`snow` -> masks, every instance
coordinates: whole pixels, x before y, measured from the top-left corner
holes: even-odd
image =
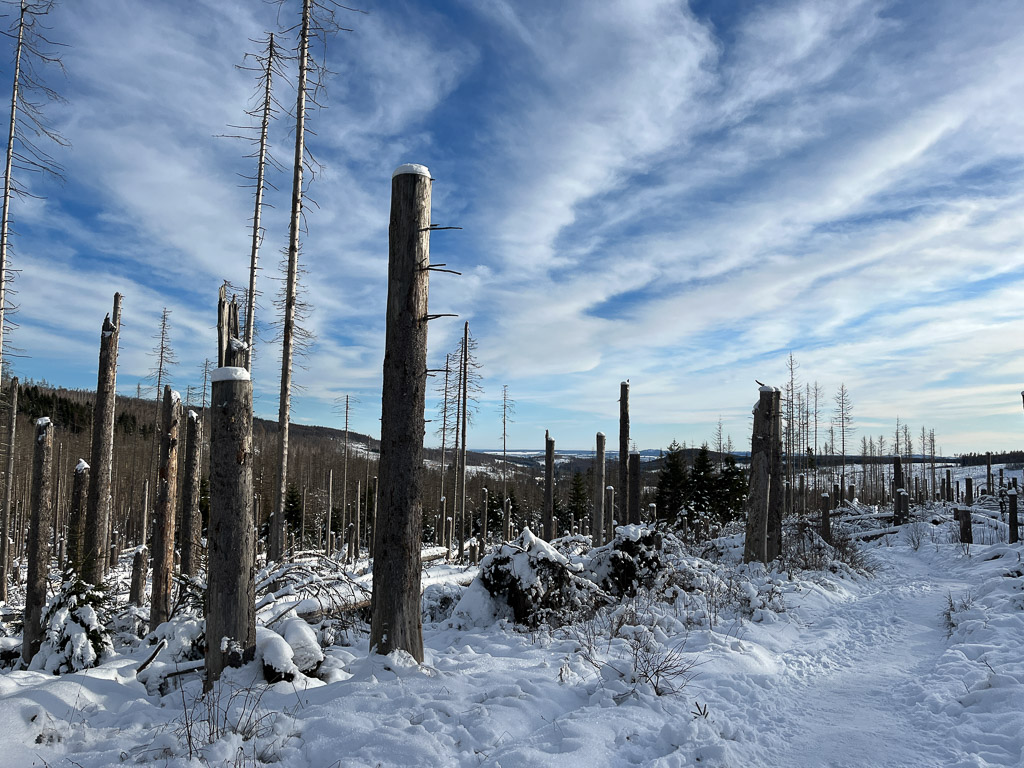
[[[35,427],[45,427],[51,425],[51,418],[43,416],[45,417],[40,417],[35,420]]]
[[[320,766],[549,766],[865,766],[1020,766],[1024,757],[1024,569],[1021,545],[1001,544],[984,507],[976,507],[976,540],[988,539],[967,549],[951,540],[948,514],[941,510],[917,523],[926,530],[915,548],[905,525],[900,532],[861,546],[874,569],[870,575],[840,564],[820,572],[739,564],[740,536],[679,557],[676,589],[661,600],[632,599],[613,607],[606,617],[553,630],[517,631],[478,580],[464,590],[455,615],[424,618],[425,661],[420,666],[406,654],[369,655],[366,633],[355,629],[321,649],[317,629],[290,615],[257,632],[258,662],[225,673],[221,698],[225,710],[253,712],[266,727],[247,739],[229,727],[190,759],[184,724],[201,712],[199,679],[186,675],[162,693],[135,679],[134,670],[154,647],[121,648],[96,668],[61,676],[26,670],[0,670],[0,766],[56,766],[276,764],[297,768]],[[643,667],[645,648],[686,667],[658,693]],[[446,564],[428,589],[455,593],[454,580],[474,571]],[[195,625],[161,625],[184,654]],[[523,543],[553,561],[566,562],[565,555],[530,534]],[[294,682],[263,683],[260,663],[295,676]],[[617,535],[638,540],[644,528],[623,525]],[[169,651],[164,652],[171,670],[188,666]],[[445,613],[435,594],[429,599],[432,615]],[[320,663],[316,679],[297,671]]]
[[[211,373],[211,382],[236,381],[250,381],[250,373],[245,367],[225,366],[216,369]]]
[[[90,470],[90,466],[84,459],[80,458],[75,468],[75,473],[79,473]]]
[[[199,417],[198,413],[191,409],[189,409],[187,416],[188,420],[194,422],[198,422],[200,417]]]
[[[398,166],[393,173],[393,178],[400,175],[409,174],[421,175],[430,178],[430,172],[426,166],[418,164],[403,164]]]
[[[180,392],[172,389],[171,393],[171,397],[172,405],[180,403],[182,400]]]

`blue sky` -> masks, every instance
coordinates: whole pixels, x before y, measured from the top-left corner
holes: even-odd
[[[829,399],[842,382],[850,392],[857,435],[891,434],[896,418],[933,429],[946,453],[1023,446],[1024,232],[1024,5],[1010,2],[695,2],[632,0],[378,2],[361,4],[370,14],[345,17],[352,30],[329,43],[327,99],[310,117],[310,148],[325,167],[312,187],[303,250],[315,348],[297,373],[294,421],[337,426],[336,397],[354,394],[353,429],[378,433],[391,170],[403,162],[425,163],[433,173],[433,222],[465,228],[432,236],[432,259],[464,273],[432,277],[430,311],[460,316],[431,323],[428,346],[434,366],[455,346],[465,318],[478,342],[484,388],[470,446],[501,446],[501,385],[518,402],[509,445],[541,449],[546,428],[562,448],[589,447],[597,430],[616,436],[619,381],[631,379],[633,437],[641,449],[710,440],[719,417],[738,448],[746,447],[756,379],[782,387],[789,351],[797,357],[800,381],[819,381]],[[295,22],[298,0],[277,8],[257,1],[66,0],[53,12],[51,37],[66,44],[67,79],[50,77],[69,102],[48,109],[52,121],[74,145],[58,155],[68,172],[65,185],[25,179],[43,198],[13,204],[17,276],[16,374],[70,386],[94,387],[98,332],[115,290],[125,294],[119,389],[131,393],[150,368],[161,307],[170,307],[178,389],[201,382],[200,364],[215,351],[215,302],[220,282],[246,283],[251,196],[238,175],[253,172],[246,145],[217,136],[245,119],[255,81],[237,68],[257,37]],[[262,256],[260,341],[254,371],[257,414],[276,418],[279,368],[272,301],[286,226],[288,175],[276,175]],[[284,118],[272,127],[273,152],[284,162],[292,156],[290,126]],[[292,85],[281,82],[276,97],[291,104]]]

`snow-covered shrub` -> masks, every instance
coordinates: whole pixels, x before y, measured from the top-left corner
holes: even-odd
[[[452,584],[430,584],[423,590],[422,604],[423,622],[430,623],[444,621],[450,618],[454,608],[462,596],[463,587]]]
[[[612,542],[591,551],[585,565],[585,575],[603,591],[614,596],[630,596],[636,594],[638,589],[654,587],[665,570],[665,536],[659,531],[649,526],[630,525],[618,527]]]
[[[147,636],[147,642],[153,646],[166,639],[170,659],[177,662],[202,660],[206,650],[205,621],[196,614],[180,614],[161,624]]]
[[[49,602],[42,618],[44,635],[39,651],[32,659],[31,668],[58,674],[78,671],[98,665],[105,655],[113,650],[110,633],[106,626],[106,596],[102,589],[85,583],[73,570],[68,570],[60,589]]]
[[[514,542],[504,544],[484,559],[480,567],[479,581],[495,601],[506,603],[511,610],[515,623],[532,628],[542,625],[559,626],[590,614],[597,602],[606,599],[596,585],[581,575],[582,566],[571,562],[547,543],[534,536],[527,528]]]
[[[275,626],[279,631],[260,626],[256,627],[256,659],[262,666],[265,679],[269,682],[292,681],[300,674],[315,675],[324,659],[315,631],[304,619],[292,617]]]

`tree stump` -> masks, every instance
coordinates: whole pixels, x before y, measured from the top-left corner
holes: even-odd
[[[161,413],[160,460],[158,475],[157,499],[154,515],[152,581],[150,629],[155,630],[161,623],[166,622],[170,615],[174,552],[179,430],[182,412],[180,396],[165,384]]]
[[[640,499],[640,454],[637,452],[631,452],[628,457],[628,476],[627,485],[628,489],[627,510],[627,518],[630,524],[637,525],[641,524]]]
[[[72,490],[71,506],[69,517],[67,555],[68,561],[78,574],[82,573],[85,550],[85,531],[87,508],[87,495],[90,479],[90,466],[81,458],[75,468]]]
[[[424,415],[427,366],[428,287],[431,181],[427,167],[419,165],[402,165],[393,173],[389,235],[388,293],[383,374],[379,482],[380,515],[376,531],[371,630],[369,644],[372,651],[383,655],[402,648],[420,663],[423,659],[421,604],[421,564]]]
[[[594,482],[592,515],[590,528],[593,546],[601,546],[604,542],[604,532],[605,498],[604,489],[606,484],[605,477],[605,447],[606,439],[604,433],[598,432],[596,436],[596,446],[594,472]]]
[[[1015,488],[1011,488],[1008,492],[1009,508],[1008,512],[1009,532],[1009,543],[1012,544],[1019,542],[1019,529],[1017,492]]]
[[[554,514],[554,462],[555,442],[546,430],[545,435],[545,472],[544,501],[543,538],[549,542],[556,537]]]
[[[744,562],[758,561],[767,564],[776,558],[781,552],[781,528],[783,505],[781,495],[781,392],[776,388],[762,385],[759,391],[759,400],[753,411],[753,421],[751,451],[751,465],[747,506],[747,522],[744,549]]]
[[[629,406],[629,399],[630,385],[628,380],[620,382],[620,389],[619,450],[618,456],[619,464],[619,482],[618,493],[620,500],[628,499],[628,457],[630,449],[629,442],[630,427]]]
[[[820,516],[820,537],[827,543],[832,544],[831,513],[831,504],[828,492],[821,495]]]
[[[202,436],[202,423],[196,411],[188,410],[186,426],[184,481],[184,495],[182,507],[181,556],[181,575],[193,578],[199,573],[201,557],[201,515],[199,506],[201,473],[200,460]]]
[[[31,493],[31,515],[29,527],[27,557],[27,575],[22,653],[23,662],[28,665],[39,650],[44,634],[41,622],[47,599],[47,579],[51,557],[50,536],[53,515],[51,482],[52,468],[53,426],[49,418],[43,417],[36,420]]]

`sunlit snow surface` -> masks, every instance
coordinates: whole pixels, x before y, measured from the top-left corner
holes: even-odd
[[[186,674],[184,689],[158,695],[133,678],[146,649],[116,656],[96,670],[59,677],[24,671],[0,673],[0,766],[229,765],[240,752],[283,766],[622,766],[1020,766],[1024,739],[1024,584],[1019,545],[976,544],[969,553],[948,541],[948,527],[924,524],[923,540],[915,551],[903,533],[864,545],[876,567],[873,578],[842,569],[837,573],[748,573],[754,591],[776,585],[785,610],[758,610],[751,621],[727,611],[710,619],[696,595],[651,608],[650,627],[668,648],[685,639],[680,651],[697,664],[687,685],[676,695],[656,696],[650,686],[631,684],[617,643],[596,649],[609,664],[600,672],[580,656],[577,639],[562,631],[521,633],[502,622],[475,621],[468,605],[460,621],[425,624],[426,662],[421,666],[402,654],[368,657],[365,634],[350,636],[351,646],[329,646],[317,681],[258,684],[256,664],[231,672],[219,695],[241,717],[249,701],[266,727],[249,742],[230,732],[189,759],[185,723],[197,715],[199,682]],[[729,567],[740,540],[733,539],[717,568]],[[948,622],[944,614],[951,596],[956,609]],[[991,540],[979,524],[976,540]]]

